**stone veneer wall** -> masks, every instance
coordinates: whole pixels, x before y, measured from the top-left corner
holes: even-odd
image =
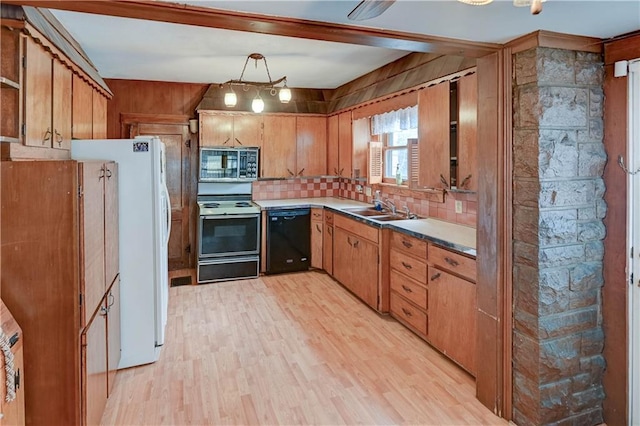
[[[300,177],[285,179],[264,180],[254,181],[252,188],[253,200],[310,198],[315,197],[341,197],[373,204],[373,196],[365,195],[363,182],[352,179],[336,177]],[[393,201],[400,211],[405,205],[409,207],[410,211],[423,217],[430,217],[468,226],[476,227],[477,206],[477,198],[476,193],[451,192],[445,194],[445,202],[441,203],[429,199],[428,193],[418,191],[412,191],[406,187],[391,185],[371,185],[372,195],[379,188],[382,198],[388,198]],[[461,201],[462,207],[462,213],[455,213],[455,201]],[[363,192],[357,192],[357,185],[363,186]]]
[[[513,137],[514,268],[513,283],[514,306],[513,357],[513,419],[518,425],[567,424],[601,424],[603,398],[602,375],[604,370],[601,289],[603,282],[603,240],[605,236],[604,217],[607,209],[603,197],[605,189],[602,177],[606,158],[603,143],[603,67],[601,55],[549,48],[534,48],[514,55],[513,101],[515,110]]]

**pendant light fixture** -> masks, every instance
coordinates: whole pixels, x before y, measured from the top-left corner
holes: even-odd
[[[486,5],[492,2],[494,0],[457,0],[463,3],[472,5],[477,6]]]
[[[257,89],[257,94],[252,103],[252,110],[257,113],[263,112],[265,105],[264,101],[261,97],[260,92],[263,89],[268,89],[271,96],[278,94],[279,101],[285,104],[291,101],[292,97],[291,89],[287,85],[286,76],[274,81],[271,78],[269,70],[265,56],[259,53],[253,53],[248,55],[239,79],[232,79],[220,85],[221,88],[227,86],[227,90],[224,96],[224,100],[225,106],[230,108],[236,106],[238,100],[236,92],[234,91],[233,86],[240,86],[245,92],[253,88]],[[259,61],[263,61],[268,80],[263,82],[253,81],[248,81],[243,79],[247,65],[250,59],[254,60],[256,69]]]

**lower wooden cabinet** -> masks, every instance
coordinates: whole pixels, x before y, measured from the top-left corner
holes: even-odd
[[[324,250],[323,245],[324,234],[323,213],[323,209],[319,208],[313,208],[311,212],[310,230],[311,236],[311,267],[320,269],[323,268],[323,254]]]
[[[99,309],[86,329],[82,337],[82,381],[84,390],[85,398],[83,398],[83,416],[86,424],[93,425],[100,424],[101,419],[107,399],[107,307],[106,297],[102,302]]]
[[[120,290],[120,280],[118,277],[113,284],[107,296],[107,364],[108,376],[107,380],[109,396],[112,392],[115,381],[115,377],[121,356],[121,330],[120,313],[121,309]]]
[[[323,268],[329,275],[333,275],[333,236],[334,230],[333,223],[334,213],[326,209],[323,216],[324,220],[323,223],[324,227],[323,244]]]
[[[378,237],[379,230],[343,216],[335,216],[333,243],[333,274],[336,279],[372,308],[379,310],[379,277],[380,271]]]

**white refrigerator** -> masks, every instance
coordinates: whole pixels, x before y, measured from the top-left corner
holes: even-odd
[[[119,239],[119,252],[121,311],[121,359],[118,368],[125,368],[157,361],[165,338],[168,304],[168,244],[171,221],[171,210],[165,175],[165,146],[158,137],[138,137],[134,139],[88,140],[73,140],[71,144],[71,158],[81,160],[112,160],[118,163]]]

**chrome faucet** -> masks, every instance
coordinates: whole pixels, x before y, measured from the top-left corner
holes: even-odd
[[[385,198],[382,202],[381,201],[382,205],[386,207],[391,211],[392,215],[396,215],[396,207],[393,201],[388,198]]]

